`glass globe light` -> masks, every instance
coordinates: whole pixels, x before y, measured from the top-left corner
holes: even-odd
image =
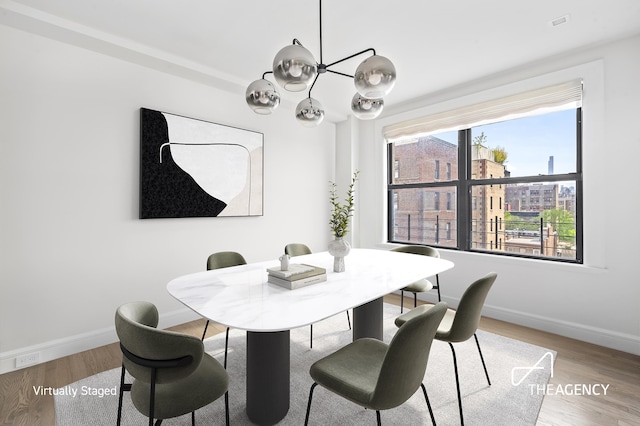
[[[382,98],[376,99],[370,99],[364,97],[357,92],[353,97],[351,103],[351,108],[353,113],[358,119],[367,120],[373,119],[379,116],[383,109],[384,105],[384,101]]]
[[[246,101],[249,106],[255,113],[263,115],[271,114],[278,106],[280,102],[280,96],[272,83],[265,79],[260,79],[251,83],[246,90]]]
[[[292,44],[281,49],[276,55],[273,62],[273,71],[276,81],[287,90],[295,92],[306,90],[316,77],[317,73],[317,64],[312,54],[305,48],[296,44]]]
[[[323,121],[324,115],[324,110],[321,104],[316,99],[311,98],[304,99],[297,105],[295,115],[299,123],[306,127],[316,127]]]
[[[358,67],[354,76],[354,83],[357,90],[363,97],[373,99],[378,99],[383,97],[391,91],[396,81],[396,70],[393,64],[390,60],[383,56],[373,55],[362,62]]]

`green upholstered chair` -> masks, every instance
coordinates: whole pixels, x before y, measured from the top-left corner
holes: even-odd
[[[460,387],[456,355],[453,343],[465,341],[474,336],[488,384],[491,385],[490,379],[476,333],[481,316],[483,306],[488,293],[498,275],[492,272],[477,280],[468,287],[463,294],[456,310],[448,309],[435,335],[435,339],[449,343],[453,356],[456,385],[461,424],[464,424]],[[414,317],[433,309],[434,305],[425,304],[418,307],[407,313],[396,318],[395,323],[401,329],[403,325]]]
[[[286,255],[287,253],[291,257],[309,254],[313,253],[308,246],[304,244],[300,243],[291,243],[286,245],[284,250]],[[313,339],[313,323],[310,326],[310,346],[312,349]],[[346,311],[348,321],[349,329],[351,328],[350,316],[348,311]]]
[[[117,425],[121,424],[121,414],[124,391],[130,391],[132,401],[137,410],[149,418],[149,426],[153,425],[154,418],[157,426],[165,419],[181,416],[191,412],[192,424],[195,424],[195,410],[205,406],[225,395],[226,424],[229,425],[228,398],[228,388],[229,378],[225,369],[212,357],[205,353],[202,341],[196,337],[181,333],[156,329],[159,317],[157,309],[153,304],[146,302],[131,302],[118,307],[115,316],[115,324],[123,356],[117,419]],[[134,379],[132,384],[125,384],[125,369]]]
[[[304,244],[300,243],[290,243],[285,246],[285,251],[284,249],[285,254],[287,254],[292,257],[297,256],[309,254],[313,253],[312,252],[308,246]]]
[[[424,378],[431,345],[437,328],[447,309],[446,303],[440,302],[433,309],[416,316],[399,328],[389,344],[370,338],[362,338],[353,342],[313,364],[310,369],[310,374],[314,381],[310,389],[305,425],[308,424],[314,388],[319,385],[365,408],[376,410],[377,424],[381,424],[380,411],[397,407],[407,401],[421,386],[434,426],[435,421],[426,390],[422,382]],[[406,419],[407,424],[420,424],[421,420]]]
[[[239,253],[231,251],[224,251],[222,252],[217,252],[210,255],[207,260],[207,270],[211,270],[224,268],[234,266],[243,265],[247,263],[244,257]],[[224,361],[224,367],[226,370],[227,364],[228,343],[229,333],[229,327],[226,328]],[[208,326],[210,321],[207,319],[201,340],[204,340]]]
[[[401,314],[403,313],[404,291],[412,292],[414,296],[414,309],[417,305],[417,293],[428,291],[433,288],[437,290],[438,297],[438,301],[441,301],[439,278],[439,274],[436,274],[436,285],[433,285],[430,281],[425,278],[415,282],[401,289]],[[391,249],[393,251],[416,254],[438,258],[440,258],[439,252],[434,248],[426,246],[412,245],[405,245],[407,246],[402,246]]]

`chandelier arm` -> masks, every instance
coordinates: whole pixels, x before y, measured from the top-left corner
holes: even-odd
[[[265,76],[268,74],[273,74],[273,71],[265,71],[262,76],[262,79],[265,79]]]
[[[320,74],[316,74],[316,75],[312,84],[310,88],[308,93],[308,97],[311,98],[311,92]]]
[[[347,60],[365,53],[370,51],[373,52],[373,55],[376,55],[376,52],[374,48],[369,48],[339,60],[325,66],[329,67]]]
[[[325,71],[332,73],[347,77],[352,78],[355,76],[344,73],[328,69]]]

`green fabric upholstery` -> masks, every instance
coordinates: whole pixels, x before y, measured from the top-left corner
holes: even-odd
[[[298,256],[302,255],[311,254],[312,252],[309,247],[304,244],[300,243],[291,243],[286,245],[284,250],[285,254],[287,254],[292,257],[294,256]]]
[[[431,257],[440,258],[440,255],[437,249],[428,246],[414,245],[407,245],[405,246],[396,247],[390,250],[392,251],[422,255]]]
[[[164,361],[187,357],[186,365],[157,369],[155,384],[155,400],[153,418],[160,419],[175,417],[192,412],[214,401],[226,393],[229,382],[228,374],[216,360],[204,352],[204,346],[200,339],[186,334],[157,329],[158,317],[157,307],[147,302],[133,302],[121,306],[117,309],[115,317],[116,331],[122,347],[127,351],[145,360]],[[123,355],[123,367],[133,376],[134,380],[130,390],[133,404],[144,415],[151,417],[150,403],[152,368],[141,365]]]
[[[402,290],[411,292],[416,293],[428,291],[433,288],[432,284],[429,280],[425,279],[421,279],[421,280],[415,282],[403,288]]]
[[[211,270],[246,264],[247,263],[244,257],[239,253],[231,251],[224,251],[211,254],[207,260],[207,270]]]
[[[447,342],[452,352],[456,382],[456,386],[461,424],[464,425],[464,419],[456,355],[453,343],[466,341],[473,336],[475,340],[488,384],[491,385],[489,376],[476,333],[481,316],[482,309],[488,293],[497,277],[497,273],[491,272],[473,283],[466,289],[461,298],[457,310],[447,309],[435,335],[435,339]],[[396,318],[395,323],[400,330],[418,316],[435,309],[434,305],[421,305],[413,310]]]
[[[403,309],[404,295],[404,291],[412,292],[414,295],[414,309],[417,304],[417,293],[428,291],[435,287],[438,291],[438,300],[440,301],[439,277],[436,274],[436,278],[438,281],[438,285],[434,286],[429,280],[425,278],[408,285],[401,289],[401,314]],[[414,245],[406,245],[391,249],[391,251],[420,255],[437,258],[441,258],[437,249],[428,246]]]
[[[310,375],[317,384],[361,406],[375,410],[385,410],[399,406],[412,396],[421,385],[424,377],[432,341],[438,326],[447,308],[446,303],[441,302],[431,309],[416,316],[399,328],[392,340],[388,345],[378,340],[367,338],[359,339],[318,361],[311,366]]]
[[[224,251],[220,252],[217,252],[210,255],[207,260],[207,270],[212,270],[235,266],[242,265],[247,263],[244,257],[239,253],[231,251]],[[224,363],[224,367],[226,370],[227,363],[228,343],[229,329],[227,326],[226,333]],[[207,329],[210,322],[207,319],[203,332],[201,340],[204,340],[206,335]]]
[[[493,284],[497,278],[497,274],[492,272],[472,283],[465,291],[456,310],[448,309],[435,335],[435,339],[454,343],[465,341],[472,337],[476,331],[481,317],[482,309],[488,293]],[[418,307],[396,318],[395,324],[399,327],[410,319],[432,308],[434,305],[425,304]]]

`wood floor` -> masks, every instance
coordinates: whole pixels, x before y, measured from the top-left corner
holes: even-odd
[[[640,425],[640,357],[563,337],[483,317],[480,328],[484,330],[555,350],[557,355],[551,384],[569,389],[572,384],[600,384],[609,385],[606,395],[546,395],[541,410],[537,424],[541,426],[554,425],[580,426],[627,425]],[[0,375],[0,425],[55,426],[53,396],[36,396],[33,387],[41,386],[58,388],[103,371],[121,366],[121,355],[118,344],[112,344],[20,370]],[[171,329],[200,336],[204,326],[204,320],[198,320]],[[223,330],[222,326],[210,325],[207,335],[213,335]],[[399,304],[400,296],[390,295],[385,298],[386,302]],[[406,301],[405,306],[412,302]]]

